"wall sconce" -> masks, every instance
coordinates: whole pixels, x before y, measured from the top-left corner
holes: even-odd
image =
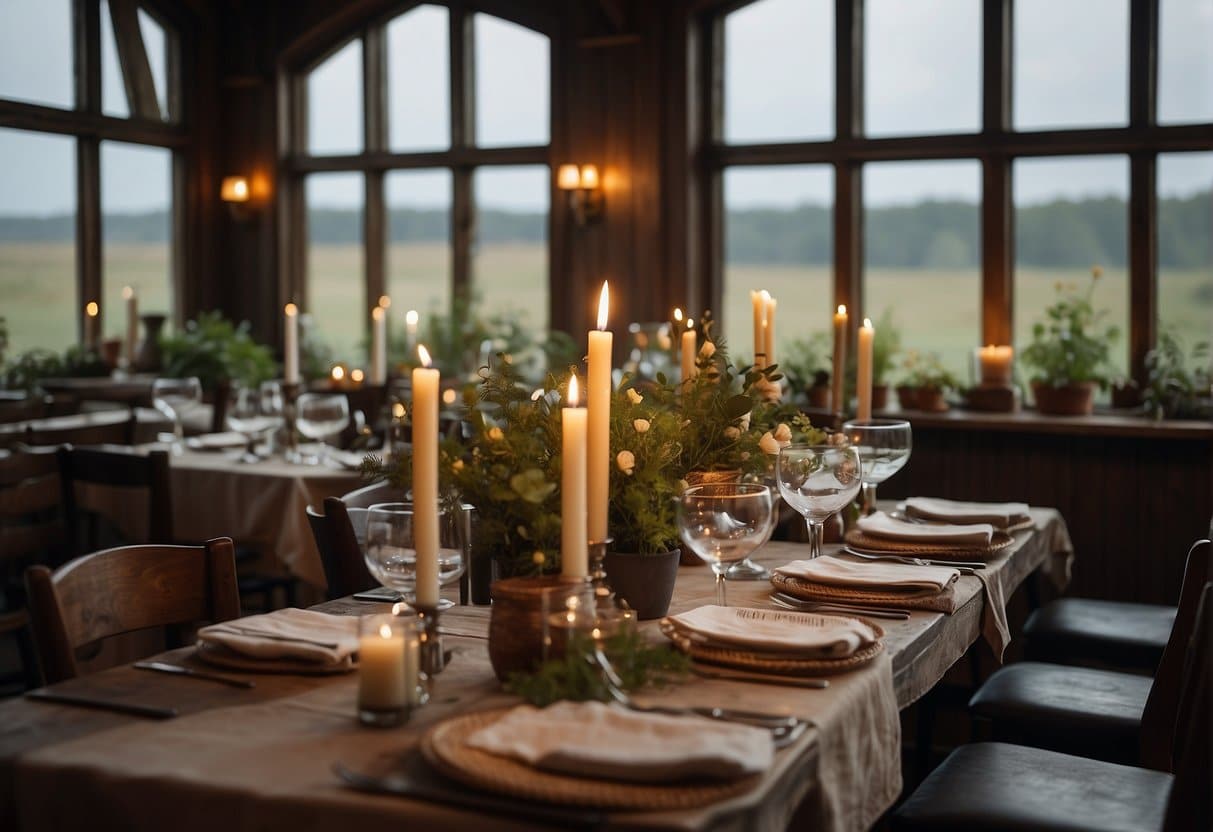
[[[250,184],[248,178],[244,176],[226,176],[222,181],[220,195],[221,200],[228,204],[231,215],[234,220],[241,221],[248,217],[248,205],[250,198]]]
[[[601,219],[605,204],[605,196],[602,190],[597,166],[590,164],[579,166],[573,164],[560,165],[558,172],[558,189],[568,192],[569,206],[579,227],[583,227]]]

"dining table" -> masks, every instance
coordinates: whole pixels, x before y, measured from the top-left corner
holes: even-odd
[[[386,730],[361,727],[355,718],[357,673],[326,676],[250,673],[257,687],[246,690],[121,666],[56,685],[54,690],[177,709],[176,718],[156,720],[23,698],[0,703],[0,828],[26,831],[117,828],[132,830],[332,830],[462,829],[488,825],[495,829],[546,828],[529,815],[535,801],[515,800],[516,810],[486,809],[477,790],[456,785],[457,804],[349,789],[334,773],[336,763],[370,775],[395,773],[418,765],[418,744],[429,729],[457,716],[518,703],[495,678],[488,659],[490,606],[458,606],[443,613],[439,623],[452,660],[436,678],[431,699],[402,726]],[[1031,526],[1015,533],[1013,544],[990,556],[983,579],[964,574],[958,579],[954,614],[914,610],[906,620],[882,620],[884,650],[869,665],[832,676],[826,689],[691,675],[673,684],[634,695],[644,703],[734,707],[800,717],[812,726],[794,742],[776,753],[773,764],[743,791],[708,805],[679,809],[573,814],[557,827],[594,826],[611,829],[774,830],[790,827],[835,830],[866,830],[893,805],[902,790],[899,712],[928,692],[979,638],[987,637],[991,598],[1005,598],[1038,569],[1060,586],[1067,580],[1073,553],[1064,521],[1056,510],[1033,507]],[[675,584],[671,615],[714,602],[713,578],[708,568],[682,565]],[[728,582],[728,604],[770,609],[770,583]],[[754,558],[770,568],[806,556],[805,544],[771,541]],[[344,597],[315,608],[344,616],[386,611],[386,605]],[[203,667],[188,646],[159,655],[160,660],[189,667]],[[642,631],[655,641],[663,638],[656,622],[644,622]]]

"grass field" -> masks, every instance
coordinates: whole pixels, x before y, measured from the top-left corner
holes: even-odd
[[[980,282],[977,270],[948,272],[874,269],[865,277],[870,317],[877,318],[885,307],[893,308],[904,346],[939,352],[950,366],[967,379],[970,351],[980,340]],[[39,345],[59,349],[76,340],[76,312],[74,300],[74,248],[69,244],[0,244],[0,313],[7,318],[14,352]],[[781,345],[830,326],[830,269],[823,267],[729,266],[726,270],[725,334],[739,357],[749,357],[751,338],[749,289],[766,288],[779,299],[777,338]],[[356,361],[366,300],[363,296],[361,246],[350,245],[314,246],[309,255],[310,304],[322,334],[342,355]],[[536,332],[547,326],[547,258],[544,246],[498,244],[480,248],[473,260],[474,274],[486,311],[514,310]],[[450,283],[450,254],[444,244],[391,245],[388,257],[388,287],[393,300],[392,318],[398,321],[409,307],[424,313],[446,307]],[[120,310],[120,287],[133,284],[139,290],[141,312],[168,310],[167,249],[162,245],[108,245],[105,250],[106,310]],[[1208,336],[1213,316],[1213,274],[1163,271],[1159,281],[1159,308],[1163,323],[1175,326],[1189,345]],[[1084,283],[1085,270],[1023,269],[1016,275],[1016,341],[1023,343],[1038,312],[1053,299],[1055,281]],[[1126,328],[1128,296],[1125,271],[1108,269],[1098,287],[1095,305],[1109,309],[1109,321]],[[121,312],[107,316],[105,333],[119,335],[125,322]],[[1128,350],[1124,335],[1113,350],[1123,368]]]

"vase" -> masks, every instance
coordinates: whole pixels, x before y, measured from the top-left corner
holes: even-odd
[[[559,575],[532,577],[511,577],[494,581],[491,587],[492,605],[490,614],[488,648],[491,665],[498,679],[505,682],[511,673],[532,671],[541,661],[543,656],[543,619],[542,612],[544,591],[571,583],[583,583],[583,579],[569,579]]]
[[[1094,395],[1097,384],[1093,382],[1082,382],[1059,386],[1049,385],[1033,381],[1032,388],[1037,410],[1041,414],[1066,416],[1089,415],[1093,412]]]
[[[643,554],[608,551],[605,556],[604,564],[609,584],[619,598],[623,599],[636,614],[639,620],[649,620],[663,617],[667,614],[678,572],[681,551],[677,547],[669,551],[652,554]]]
[[[726,469],[724,470],[694,471],[687,472],[685,479],[689,487],[712,484],[726,484],[740,482],[742,472],[738,469]],[[680,561],[681,565],[690,566],[703,566],[707,563],[688,549],[681,550]]]
[[[139,316],[144,328],[144,337],[139,346],[134,368],[141,372],[157,372],[161,370],[163,361],[160,344],[160,333],[168,317],[162,314],[153,313]]]
[[[918,409],[918,388],[910,385],[899,385],[896,388],[900,409],[905,410],[911,410]]]

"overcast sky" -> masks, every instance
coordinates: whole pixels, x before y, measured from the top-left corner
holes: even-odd
[[[974,131],[980,114],[980,0],[867,0],[866,125],[871,135]],[[833,134],[833,0],[762,0],[728,17],[725,35],[725,133],[732,143],[829,139]],[[1127,112],[1128,0],[1016,0],[1013,122],[1019,128],[1124,124]],[[548,51],[545,37],[480,14],[477,20],[477,134],[482,145],[541,144],[548,140]],[[398,18],[388,30],[391,145],[399,151],[439,148],[449,143],[446,10],[431,5]],[[70,0],[0,0],[0,96],[71,107]],[[1174,122],[1213,119],[1213,0],[1162,0],[1159,119]],[[0,214],[69,213],[75,201],[73,140],[0,128]],[[360,46],[355,42],[321,66],[309,82],[311,149],[315,153],[356,152],[360,147]],[[896,204],[932,198],[979,199],[980,175],[975,161],[870,164],[864,174],[864,195],[870,204]],[[1124,157],[1019,161],[1013,189],[1019,203],[1093,195],[1127,195],[1128,173]],[[106,211],[134,211],[165,207],[169,176],[167,152],[109,143],[103,149],[103,200]],[[833,176],[828,168],[739,169],[726,177],[726,196],[730,207],[830,202]],[[520,210],[545,210],[549,195],[543,168],[484,170],[476,179],[480,204]],[[389,205],[449,206],[450,177],[446,172],[399,173],[388,176]],[[1160,189],[1165,193],[1190,193],[1213,185],[1213,154],[1170,155],[1160,169]],[[362,198],[359,175],[316,176],[308,191],[317,203],[356,207]],[[125,116],[126,108],[107,16],[103,14],[103,101],[106,112]],[[163,96],[163,39],[146,17],[142,29]]]

